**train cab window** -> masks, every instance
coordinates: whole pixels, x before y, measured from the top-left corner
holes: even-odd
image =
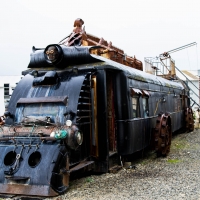
[[[143,110],[144,114],[143,112],[143,117],[145,118],[149,117],[149,113],[148,102],[148,98],[143,97],[142,100]]]
[[[133,114],[133,118],[141,117],[140,116],[139,101],[139,97],[132,97],[132,104]]]
[[[133,114],[133,118],[137,118],[140,117],[140,109],[139,102],[139,98],[142,93],[139,89],[133,88],[130,89],[132,100],[132,106]]]
[[[142,99],[143,113],[143,117],[145,118],[149,117],[149,108],[148,101],[150,94],[148,91],[144,90],[142,90]]]
[[[65,105],[61,102],[48,102],[50,103],[44,102],[46,103],[37,103],[19,104],[17,107],[15,116],[16,122],[17,123],[21,122],[22,121],[27,121],[31,122],[31,120],[35,122],[36,121],[38,122],[43,120],[47,118],[48,117],[51,123],[64,123],[64,121]]]

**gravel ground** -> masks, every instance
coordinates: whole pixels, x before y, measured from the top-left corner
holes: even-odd
[[[133,168],[122,169],[116,173],[110,173],[99,175],[90,175],[70,182],[70,187],[66,194],[51,198],[46,198],[46,200],[106,200],[148,200],[200,200],[200,128],[190,133],[185,133],[174,135],[172,139],[171,151],[167,157],[161,157],[157,158],[155,152],[146,152],[144,157],[136,160],[132,164]],[[12,198],[5,198],[9,200],[24,199],[19,197],[14,197]]]
[[[62,200],[66,199],[75,200],[113,200],[117,199],[152,200],[185,200],[183,199],[192,200],[200,200],[200,128],[190,133],[184,133],[173,136],[170,154],[164,158],[163,157],[157,158],[154,152],[148,152],[145,158],[140,159],[131,163],[136,167],[129,169],[122,169],[115,174],[111,173],[100,175],[91,175],[71,182],[69,190],[65,194],[58,197],[51,198],[51,200]]]

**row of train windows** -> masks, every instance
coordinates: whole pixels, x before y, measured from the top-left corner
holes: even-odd
[[[135,91],[130,93],[132,94],[131,95],[133,118],[145,118],[149,117],[149,105],[148,103],[149,95],[147,91],[137,92],[141,90],[135,89]],[[177,95],[175,99],[174,97],[173,105],[171,105],[171,107],[176,113],[176,111],[180,111],[182,107],[182,102],[181,98],[177,98]],[[140,106],[140,102],[142,103],[142,106]],[[140,101],[139,100],[141,98],[142,102]],[[141,107],[141,111],[140,109]]]

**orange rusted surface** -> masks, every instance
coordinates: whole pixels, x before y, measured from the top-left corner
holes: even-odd
[[[56,196],[59,194],[54,191],[53,190],[50,186],[44,185],[32,185],[14,184],[0,184],[0,188],[1,194],[13,194],[20,195],[37,196],[48,196],[48,197],[52,196]]]
[[[159,114],[157,119],[156,122],[156,126],[154,131],[155,143],[155,149],[159,155],[160,154],[166,156],[169,154],[170,150],[172,134],[171,124],[171,120],[170,116],[166,113],[164,114]]]
[[[72,46],[76,45],[81,46],[79,45],[86,46],[92,46],[94,47],[90,49],[90,53],[93,54],[104,57],[124,65],[143,71],[143,66],[142,62],[134,57],[129,56],[124,53],[124,51],[112,45],[112,42],[108,42],[102,38],[99,38],[90,34],[86,33],[84,28],[82,28],[83,23],[85,22],[81,19],[79,18],[75,20],[73,32],[64,40],[59,43],[68,46]]]
[[[4,118],[6,117],[2,116],[0,118],[0,125],[4,125],[5,124],[4,120],[6,119]]]

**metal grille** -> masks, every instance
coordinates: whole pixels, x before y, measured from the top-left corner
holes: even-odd
[[[91,75],[87,75],[85,79],[81,88],[80,94],[79,97],[77,112],[77,123],[81,124],[91,124],[92,120],[91,118],[92,116],[91,98]]]

